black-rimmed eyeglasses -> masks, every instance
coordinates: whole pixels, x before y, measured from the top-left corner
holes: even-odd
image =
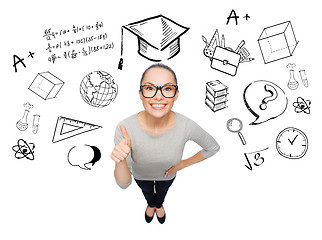
[[[151,98],[155,96],[158,90],[160,90],[162,95],[166,98],[172,98],[175,96],[178,89],[178,86],[176,85],[172,85],[168,84],[163,86],[145,85],[141,85],[140,88],[143,97],[147,98]]]

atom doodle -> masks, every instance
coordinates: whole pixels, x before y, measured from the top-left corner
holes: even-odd
[[[30,143],[28,144],[25,140],[21,139],[20,138],[17,142],[17,145],[13,146],[12,149],[15,153],[15,157],[18,159],[26,158],[29,160],[34,160],[34,151],[35,145],[34,143]]]
[[[293,103],[293,106],[296,108],[294,109],[296,113],[300,113],[303,112],[307,114],[310,114],[310,109],[311,101],[309,100],[305,100],[301,97],[298,97],[296,102]]]

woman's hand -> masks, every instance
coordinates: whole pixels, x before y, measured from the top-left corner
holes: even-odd
[[[165,177],[173,175],[175,173],[180,170],[184,168],[183,160],[182,162],[181,160],[178,164],[174,165],[170,168],[169,168],[165,174]]]
[[[129,136],[125,127],[126,126],[121,125],[120,128],[123,138],[120,143],[115,146],[110,156],[117,164],[125,159],[126,159],[130,152],[131,148],[131,140]]]
[[[169,168],[165,174],[165,176],[170,176],[180,170],[187,167],[192,165],[193,164],[197,163],[206,159],[201,153],[201,151],[198,152],[198,153],[191,157],[185,160],[181,160],[178,164],[173,166],[170,169]]]

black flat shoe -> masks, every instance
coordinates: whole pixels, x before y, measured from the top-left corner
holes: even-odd
[[[163,217],[158,217],[157,215],[157,218],[160,224],[163,224],[165,221],[166,215],[165,213]]]
[[[148,216],[145,210],[145,220],[148,224],[149,223],[153,220],[154,215],[154,213],[152,217]]]
[[[166,215],[165,212],[163,217],[159,217],[156,213],[157,217],[157,218],[160,224],[163,224],[164,223],[166,218]],[[163,208],[163,207],[162,206],[162,208]]]

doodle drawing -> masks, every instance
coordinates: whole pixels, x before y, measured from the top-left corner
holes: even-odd
[[[34,143],[30,143],[28,144],[25,140],[21,139],[20,139],[17,141],[17,145],[14,145],[12,148],[12,149],[15,153],[15,157],[16,159],[20,159],[25,158],[29,160],[34,160],[34,151],[35,145]]]
[[[26,68],[26,64],[24,62],[25,59],[24,58],[20,58],[20,57],[14,54],[13,56],[13,60],[14,62],[13,67],[15,68],[15,72],[17,72],[17,66],[20,62],[22,64],[24,68]],[[34,56],[32,56],[36,53],[29,51],[29,55],[26,57],[30,58],[28,57],[34,58]]]
[[[242,133],[241,134],[242,127],[243,129],[243,124],[241,120],[237,118],[232,118],[227,121],[226,126],[229,131],[232,132],[236,133],[237,132],[240,139],[243,145],[247,144],[246,143],[245,139]]]
[[[253,58],[249,58],[250,54],[248,50],[244,46],[246,41],[242,40],[234,51],[231,47],[226,47],[226,40],[223,34],[220,40],[218,29],[217,28],[215,32],[209,43],[206,38],[207,37],[202,36],[202,39],[206,45],[203,52],[206,57],[210,59],[211,63],[211,68],[227,74],[232,76],[236,75],[239,63],[249,62],[255,59]]]
[[[81,96],[85,102],[92,106],[100,108],[109,105],[116,97],[118,93],[118,87],[113,78],[110,74],[103,71],[95,71],[86,75],[81,82],[80,87],[80,92]]]
[[[58,142],[77,135],[94,130],[102,127],[97,125],[96,125],[68,118],[60,116],[57,119],[56,125],[52,141],[54,143]]]
[[[263,59],[265,64],[272,62],[292,56],[295,49],[299,41],[297,41],[290,21],[285,22],[268,27],[264,28],[258,40],[259,45]]]
[[[45,100],[55,98],[65,83],[60,79],[48,71],[46,72],[38,73],[37,75],[29,87],[29,91],[30,90]]]
[[[305,70],[303,69],[299,71],[302,82],[305,87],[308,87],[308,81]]]
[[[211,66],[212,68],[229,75],[234,76],[236,75],[238,66],[239,66],[240,56],[239,54],[221,47],[217,46],[215,49],[215,51],[211,62]]]
[[[17,129],[21,131],[25,131],[28,127],[28,118],[29,110],[33,108],[33,105],[29,103],[25,103],[23,106],[25,107],[24,113],[22,117],[16,124]]]
[[[298,159],[303,157],[306,153],[308,149],[308,139],[305,133],[299,129],[292,127],[287,127],[279,133],[276,139],[276,146],[278,153],[282,156],[286,158],[293,159]]]
[[[123,54],[123,28],[126,29],[138,37],[138,53],[143,57],[147,59],[152,61],[156,61],[167,60],[172,58],[177,55],[180,51],[180,37],[190,29],[185,27],[170,19],[162,15],[158,15],[153,17],[152,17],[128,24],[129,25],[122,26],[121,33],[121,57]],[[121,58],[119,65],[119,69],[122,69],[123,59]]]
[[[269,120],[277,117],[283,114],[287,108],[288,100],[284,92],[280,87],[273,83],[265,80],[259,80],[249,84],[245,89],[243,94],[244,102],[247,108],[256,118],[254,122],[249,124],[252,125],[260,124]]]
[[[36,134],[38,132],[39,126],[40,115],[33,115],[33,121],[32,130],[33,134]]]
[[[16,124],[17,129],[21,131],[25,131],[28,127],[28,123],[27,118],[28,118],[29,110],[25,109],[24,112],[23,116],[22,117]]]
[[[91,170],[91,168],[87,166],[89,165],[94,166],[95,163],[99,161],[101,157],[101,153],[99,149],[95,146],[87,145],[85,145],[81,146],[75,146],[69,150],[67,158],[69,163],[73,166],[77,166],[85,170]]]
[[[254,169],[252,167],[251,159],[252,161],[254,166],[259,166],[263,164],[265,159],[264,158],[261,154],[263,154],[261,153],[269,148],[267,146],[267,148],[260,150],[249,153],[244,153],[244,155],[247,161],[248,165],[246,165],[244,166],[250,170]]]
[[[309,100],[305,100],[301,97],[298,97],[296,101],[297,102],[293,102],[294,110],[296,113],[300,113],[302,112],[306,114],[310,114],[310,109],[311,101]]]
[[[223,84],[218,80],[214,80],[216,81],[211,81],[206,83],[206,93],[205,104],[214,112],[221,110],[227,107],[227,103],[228,87]]]
[[[296,90],[298,88],[299,84],[297,80],[295,78],[294,71],[294,67],[297,66],[293,63],[289,63],[286,67],[290,69],[289,71],[290,75],[290,77],[287,85],[289,89],[294,90]]]

